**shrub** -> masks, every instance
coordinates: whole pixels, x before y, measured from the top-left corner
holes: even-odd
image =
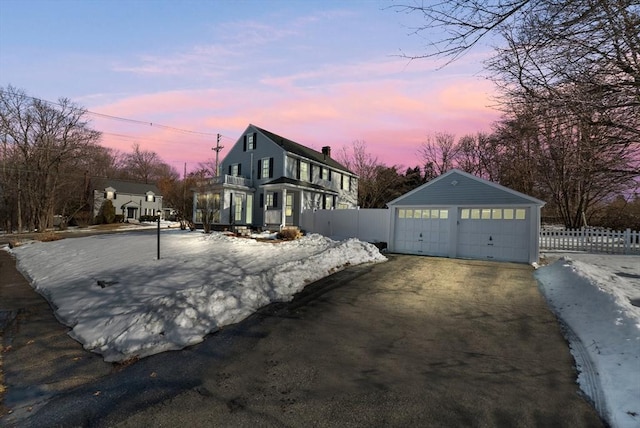
[[[298,239],[302,237],[302,234],[298,229],[294,228],[285,228],[280,231],[277,235],[278,239],[289,240],[293,240]]]
[[[43,242],[48,242],[55,241],[63,239],[64,238],[55,233],[51,232],[45,232],[36,236],[36,239]]]

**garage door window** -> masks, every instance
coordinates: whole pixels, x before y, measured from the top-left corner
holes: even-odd
[[[526,220],[526,209],[498,208],[481,208],[479,209],[461,209],[460,214],[460,218],[463,220],[488,220],[492,219],[497,220]],[[444,210],[440,211],[441,218],[447,218]],[[444,211],[445,217],[442,217],[442,212]]]

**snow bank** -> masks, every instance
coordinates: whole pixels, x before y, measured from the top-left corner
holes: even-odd
[[[640,300],[640,258],[633,256],[622,256],[570,254],[558,261],[535,272],[540,287],[553,310],[568,327],[567,334],[579,373],[578,382],[583,392],[590,397],[601,414],[613,427],[640,427],[640,309],[631,303]]]
[[[288,301],[307,284],[350,265],[387,260],[373,245],[356,240],[336,241],[317,235],[310,235],[294,241],[274,243],[231,237],[218,233],[207,235],[176,230],[163,232],[161,238],[161,260],[156,260],[156,236],[150,233],[107,235],[63,240],[46,243],[36,242],[12,249],[18,260],[18,266],[31,280],[32,286],[52,303],[57,319],[72,328],[69,334],[88,350],[102,354],[106,361],[119,361],[134,357],[143,357],[169,350],[176,350],[201,342],[206,335],[225,325],[241,321],[261,307],[276,301]]]

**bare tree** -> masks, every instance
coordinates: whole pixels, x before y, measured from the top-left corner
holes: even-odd
[[[422,144],[418,151],[425,166],[425,175],[429,175],[429,179],[432,179],[431,175],[438,176],[456,167],[460,151],[460,147],[455,141],[455,135],[448,133],[439,133],[428,136],[426,141]]]
[[[100,139],[100,133],[89,128],[85,115],[85,111],[67,99],[60,99],[55,105],[27,96],[25,92],[10,86],[6,88],[0,88],[0,139],[3,143],[6,153],[4,157],[14,171],[17,184],[16,195],[16,208],[20,230],[23,217],[29,229],[47,230],[52,224],[58,198],[64,197],[62,190],[70,166],[82,155],[85,148],[94,144]],[[11,188],[4,182],[4,190]]]

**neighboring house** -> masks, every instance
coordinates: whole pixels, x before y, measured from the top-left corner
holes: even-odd
[[[299,226],[301,212],[306,209],[351,209],[357,207],[358,177],[331,157],[331,147],[323,147],[321,152],[312,149],[253,125],[249,125],[221,163],[219,176],[199,184],[194,191],[194,223],[201,226],[208,218],[214,227],[236,226],[240,225],[271,229],[276,229],[288,226]]]
[[[93,219],[97,216],[105,199],[111,200],[115,209],[116,214],[123,216],[124,221],[132,220],[139,220],[142,215],[155,216],[158,210],[162,210],[162,197],[157,187],[153,184],[105,178],[92,178],[93,200]]]
[[[389,248],[391,252],[449,257],[522,262],[529,263],[538,262],[539,254],[540,210],[545,202],[459,170],[452,170],[388,203],[390,210]]]

